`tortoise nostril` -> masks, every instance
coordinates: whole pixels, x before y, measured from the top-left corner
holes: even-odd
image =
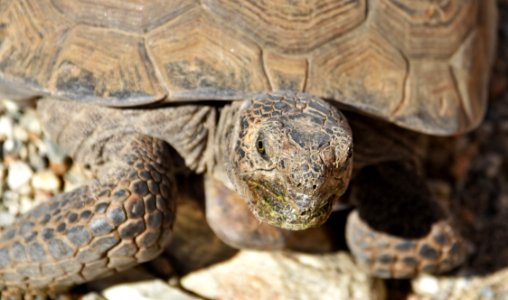
[[[317,187],[318,186],[314,184],[312,187],[314,191]]]

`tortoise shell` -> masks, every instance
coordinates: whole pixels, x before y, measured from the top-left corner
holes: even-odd
[[[496,5],[494,0],[331,0],[195,0],[1,0],[0,5],[0,90],[2,94],[17,99],[49,95],[110,106],[135,106],[164,101],[168,102],[212,100],[240,100],[247,94],[261,91],[280,90],[303,91],[328,100],[335,100],[348,107],[420,132],[445,135],[463,132],[476,126],[482,118],[486,107],[487,86],[495,43]]]

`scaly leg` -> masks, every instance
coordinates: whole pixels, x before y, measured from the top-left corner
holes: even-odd
[[[175,191],[174,177],[171,168],[172,157],[170,147],[163,141],[150,137],[133,134],[113,139],[104,147],[102,155],[105,163],[97,169],[98,179],[85,186],[57,196],[33,209],[12,225],[4,229],[0,238],[0,282],[3,287],[8,287],[11,292],[23,290],[50,292],[114,273],[153,258],[159,254],[170,237],[175,213],[174,195]]]
[[[462,262],[465,256],[465,250],[460,236],[451,224],[445,212],[434,200],[425,182],[412,167],[399,163],[389,162],[367,167],[354,178],[352,189],[353,197],[358,209],[349,216],[346,231],[348,244],[358,263],[374,275],[385,278],[403,278],[412,277],[419,273],[437,273],[446,271],[456,266]]]

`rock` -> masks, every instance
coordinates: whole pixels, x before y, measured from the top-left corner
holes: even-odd
[[[86,284],[87,290],[102,294],[107,299],[155,299],[171,299],[192,300],[196,298],[187,295],[176,288],[161,280],[145,270],[142,266],[138,266],[131,269],[126,270],[108,277],[97,279]]]
[[[12,139],[7,139],[3,144],[4,163],[8,164],[15,160],[19,159],[24,160],[28,157],[28,150],[26,146],[20,141]]]
[[[3,149],[4,154],[9,154],[18,152],[22,145],[19,141],[16,141],[12,139],[7,139],[3,144]]]
[[[30,180],[33,174],[33,172],[29,166],[25,163],[21,161],[14,161],[9,165],[8,170],[7,183],[10,189],[16,190],[27,184]]]
[[[0,226],[4,226],[12,224],[15,220],[15,216],[14,215],[9,213],[9,212],[0,211]]]
[[[36,205],[36,202],[30,197],[25,196],[21,196],[19,204],[19,212],[22,213],[26,213]]]
[[[186,294],[178,289],[170,286],[160,279],[154,279],[154,280],[125,284],[116,285],[105,290],[102,293],[106,299],[116,300],[117,299],[142,300],[158,300],[156,299],[164,300],[168,299],[175,300],[197,300],[199,298]]]
[[[19,114],[19,110],[20,110],[19,106],[16,102],[9,100],[2,100],[0,104],[9,114]]]
[[[28,132],[23,128],[19,126],[15,126],[13,130],[13,136],[16,140],[24,142],[28,141]]]
[[[437,279],[435,277],[427,275],[423,275],[413,281],[413,289],[418,292],[424,294],[435,294],[439,289],[439,283]]]
[[[105,300],[104,296],[103,298],[100,294],[93,292],[84,295],[79,299],[84,300]]]
[[[356,266],[349,255],[341,252],[329,254],[312,255],[283,252],[261,252],[249,250],[245,250],[240,252],[231,260],[185,276],[181,281],[182,287],[206,298],[217,299],[384,299],[384,286],[380,280],[370,278]]]
[[[4,139],[3,140],[12,138],[13,136],[13,123],[12,119],[6,116],[2,116],[1,118],[0,116],[0,139]]]
[[[61,187],[61,181],[54,173],[49,170],[44,170],[46,171],[41,171],[34,174],[31,181],[33,189],[38,189],[46,191],[57,192]]]

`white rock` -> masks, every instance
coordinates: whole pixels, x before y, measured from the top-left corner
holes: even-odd
[[[7,212],[2,211],[1,213],[0,211],[0,226],[6,226],[11,224],[15,221],[15,217],[14,215]]]
[[[25,163],[21,161],[15,161],[10,163],[8,169],[7,183],[9,187],[14,190],[18,189],[27,184],[30,180],[33,174],[33,172],[29,166]]]
[[[22,159],[26,158],[28,155],[28,150],[27,148],[21,141],[13,139],[7,139],[3,144],[3,150],[4,154],[10,154],[18,157]]]
[[[52,172],[49,170],[45,170],[36,173],[33,175],[31,183],[32,183],[32,187],[35,189],[39,189],[41,190],[54,192],[59,190],[61,186],[61,182],[59,178]]]
[[[168,285],[168,284],[159,279],[140,282],[116,285],[107,289],[102,292],[103,296],[107,299],[114,300],[120,299],[139,300],[191,300],[195,300],[200,299],[193,296],[188,295],[177,289]]]
[[[16,147],[16,144],[14,140],[12,139],[7,139],[3,144],[3,151],[6,153],[10,153],[14,151]]]
[[[20,108],[18,104],[16,102],[9,100],[2,100],[0,104],[10,113],[19,113]]]
[[[79,299],[83,300],[105,300],[105,298],[101,296],[101,295],[94,292],[86,294]]]
[[[427,275],[421,275],[413,281],[413,285],[414,289],[418,291],[419,293],[429,295],[435,294],[439,289],[439,285],[437,280],[435,277]]]
[[[19,206],[19,212],[22,213],[22,214],[27,212],[34,207],[37,203],[30,197],[25,196],[21,196]]]
[[[190,274],[184,277],[181,282],[184,288],[206,298],[217,299],[353,299],[383,299],[385,294],[383,286],[379,280],[373,279],[359,269],[347,254],[343,253],[322,254],[316,255],[275,252],[264,252],[245,250],[240,252],[233,259]]]
[[[13,134],[13,123],[12,119],[6,116],[0,116],[0,138],[5,139],[12,138]]]

